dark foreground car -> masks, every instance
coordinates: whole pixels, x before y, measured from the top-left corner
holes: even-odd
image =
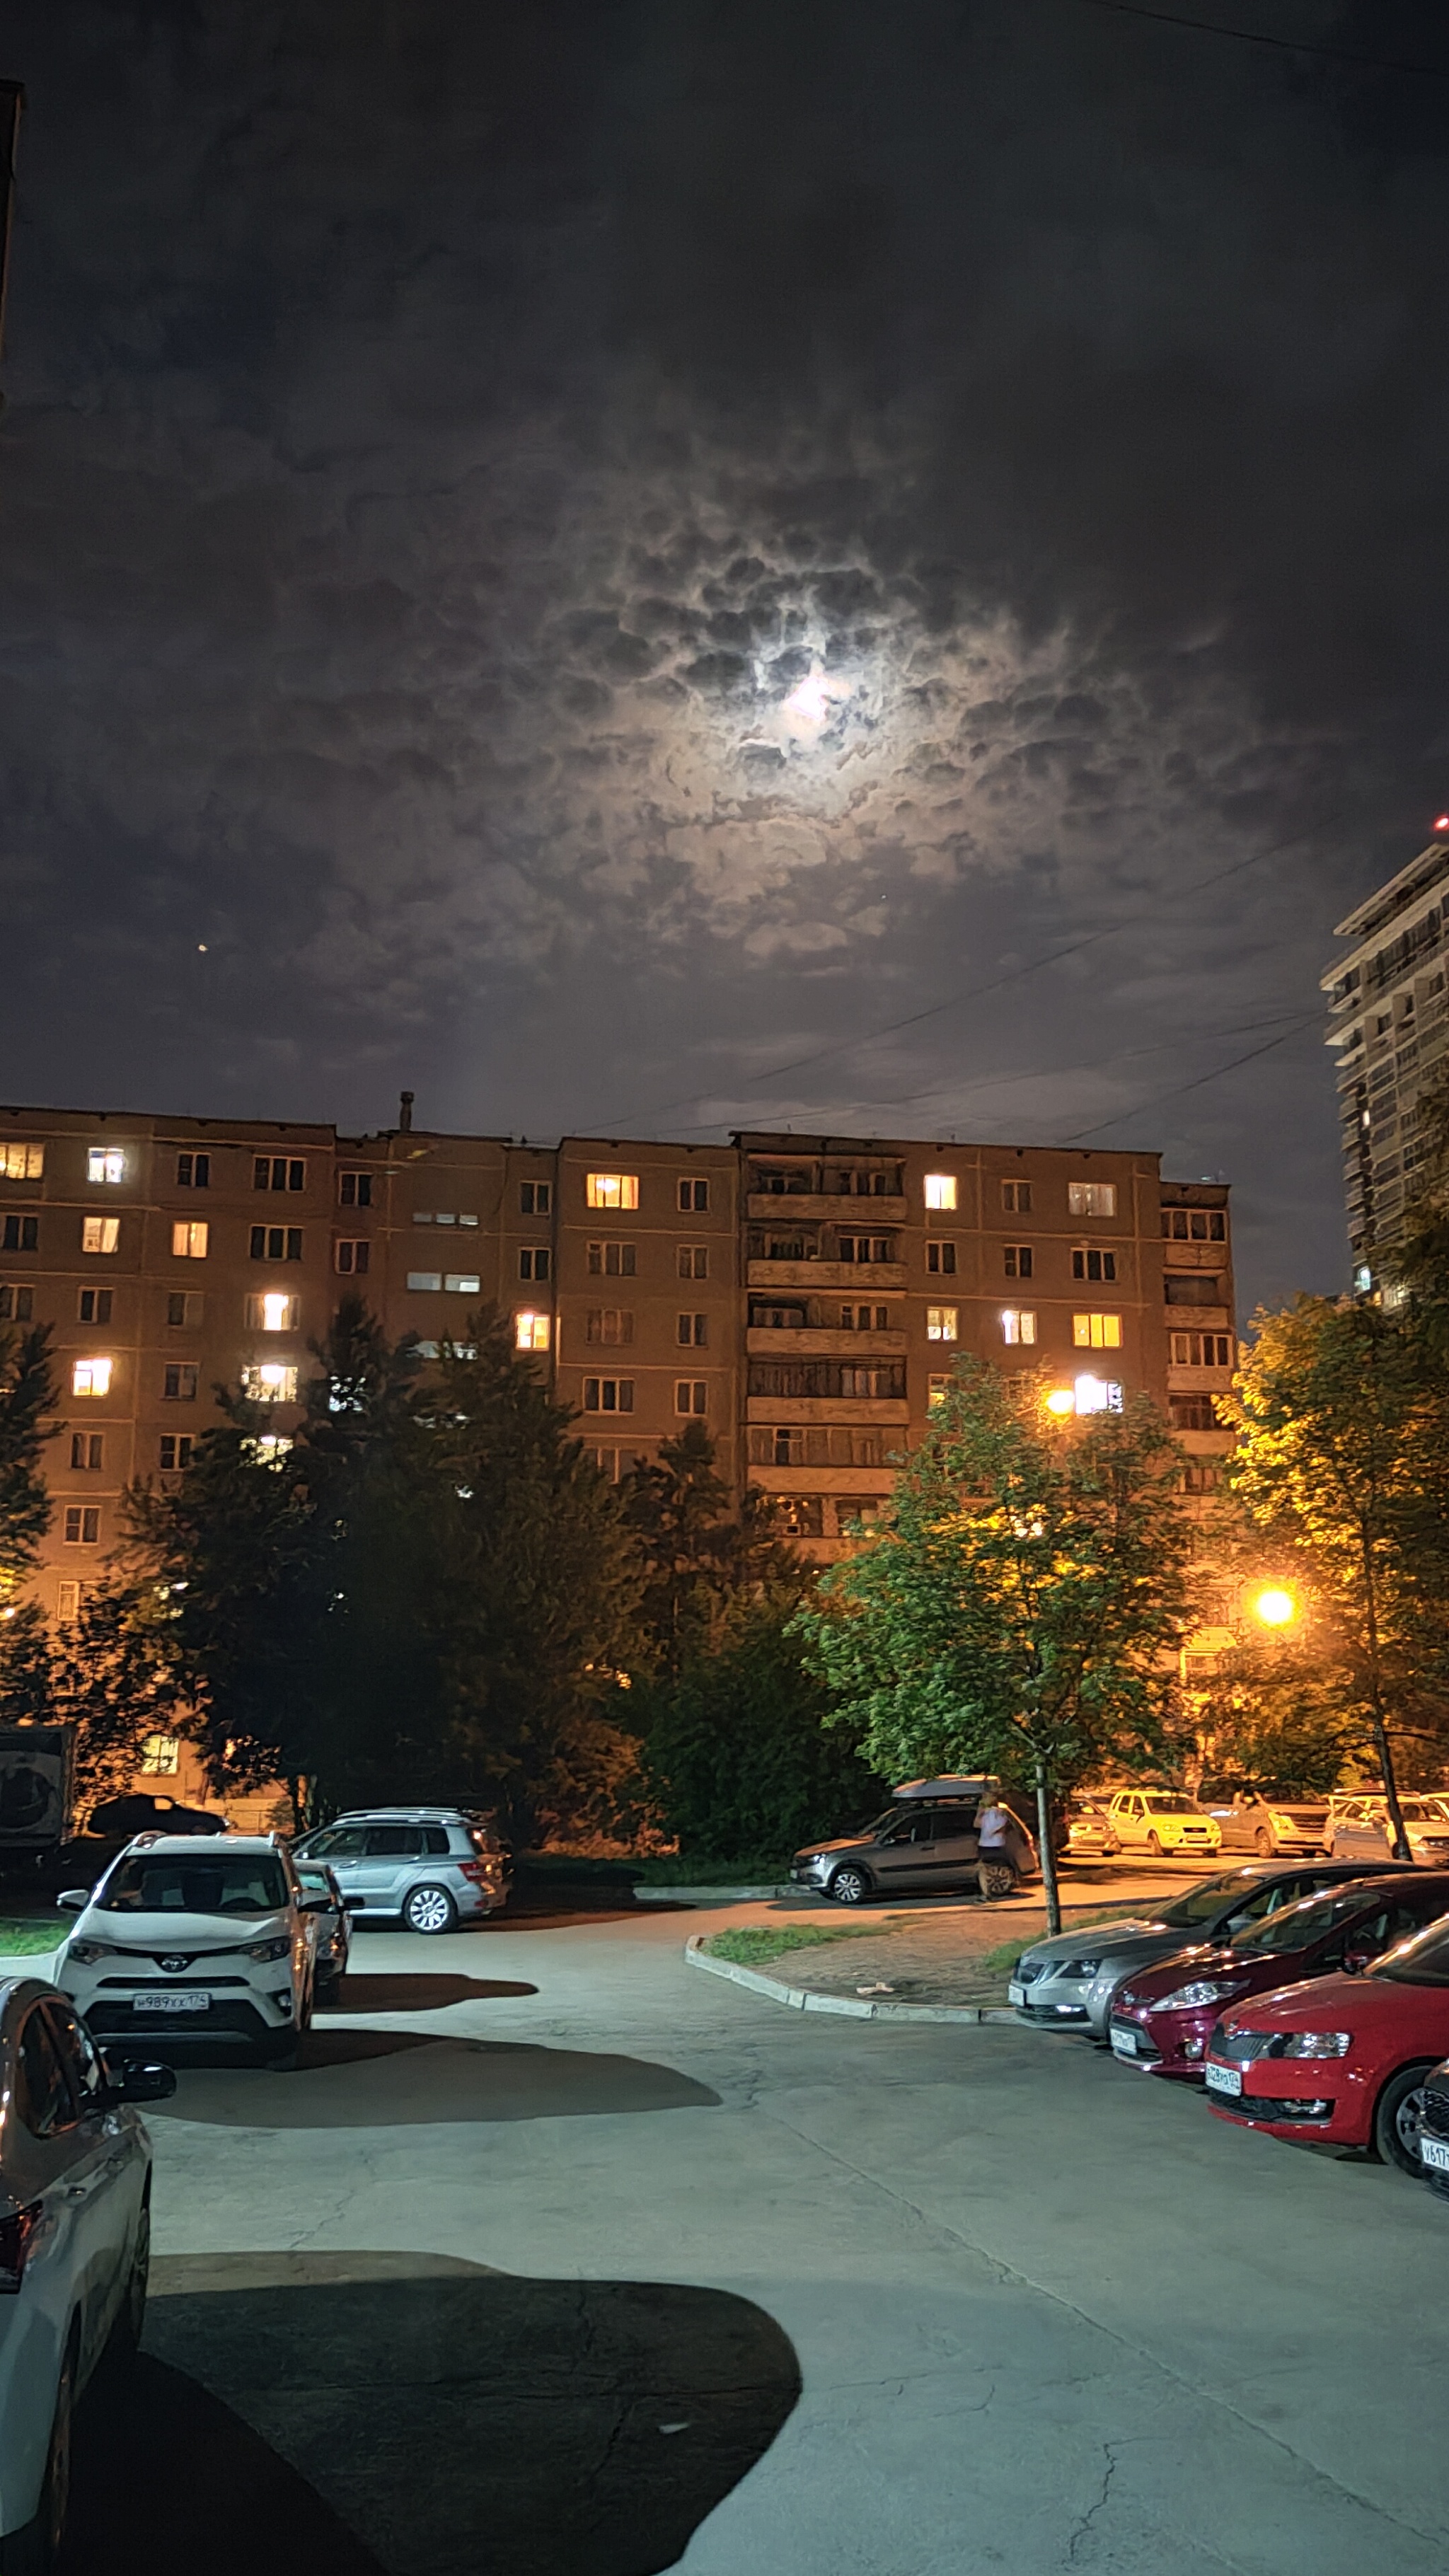
[[[1434,2067],[1425,2080],[1420,2106],[1420,2156],[1425,2179],[1437,2194],[1449,2201],[1449,2060]]]
[[[1440,1921],[1387,1954],[1364,1976],[1340,1974],[1273,1992],[1247,2005],[1233,2007],[1212,2035],[1206,2073],[1209,2104],[1216,2115],[1284,2137],[1365,2149],[1413,2176],[1422,2176],[1421,2117],[1430,2078],[1449,2046],[1449,1923]]]
[[[1377,1877],[1302,1901],[1259,1923],[1247,1925],[1221,1947],[1194,1947],[1128,1977],[1113,1998],[1108,2031],[1114,2053],[1154,2074],[1201,2082],[1212,2034],[1227,2005],[1301,1980],[1364,1970],[1389,1949],[1449,1912],[1449,1872],[1403,1872]]]

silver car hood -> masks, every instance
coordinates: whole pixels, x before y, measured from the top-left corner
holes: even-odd
[[[1021,1954],[1024,1960],[1052,1962],[1081,1956],[1085,1951],[1112,1955],[1165,1942],[1174,1947],[1188,1946],[1188,1935],[1179,1928],[1160,1925],[1148,1919],[1128,1918],[1098,1925],[1089,1925],[1034,1943]]]

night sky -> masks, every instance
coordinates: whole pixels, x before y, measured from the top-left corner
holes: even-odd
[[[1439,0],[1202,0],[1186,13],[1377,63],[1233,40],[1087,0],[294,0],[16,1],[0,72],[28,83],[0,451],[4,984],[0,1092],[7,1100],[391,1123],[405,1082],[421,1124],[496,1132],[716,1135],[735,1125],[1161,1147],[1169,1174],[1233,1180],[1245,1302],[1346,1279],[1331,1080],[1315,990],[1339,914],[1421,847],[1449,792],[1445,420],[1449,348],[1449,13]]]

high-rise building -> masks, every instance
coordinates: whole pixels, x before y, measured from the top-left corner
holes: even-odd
[[[1449,1041],[1449,1004],[1445,983],[1446,910],[1449,906],[1449,838],[1435,838],[1416,858],[1337,925],[1336,936],[1354,943],[1327,968],[1320,982],[1329,999],[1328,1043],[1338,1051],[1337,1077],[1349,1236],[1357,1286],[1364,1291],[1374,1284],[1374,1253],[1395,1241],[1423,1154],[1422,1093],[1442,1075]]]

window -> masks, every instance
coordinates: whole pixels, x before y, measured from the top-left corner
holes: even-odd
[[[365,1276],[370,1268],[370,1239],[345,1239],[336,1241],[334,1253],[335,1267],[338,1273],[345,1276]]]
[[[1092,1375],[1077,1376],[1074,1382],[1075,1410],[1078,1416],[1106,1410],[1120,1412],[1123,1408],[1123,1391],[1120,1383],[1104,1381]]]
[[[58,1624],[71,1624],[78,1618],[82,1586],[76,1580],[66,1580],[59,1583],[57,1590],[57,1608],[56,1615]]]
[[[527,1282],[547,1282],[551,1276],[551,1251],[549,1247],[525,1247],[520,1250],[518,1258],[518,1273],[520,1280]]]
[[[885,1398],[902,1399],[906,1393],[904,1365],[898,1361],[865,1365],[842,1364],[839,1373],[839,1394],[843,1397],[876,1400]]]
[[[1008,1245],[1003,1247],[1004,1275],[1010,1278],[1030,1279],[1033,1275],[1034,1262],[1033,1247],[1026,1245]]]
[[[1080,1217],[1114,1217],[1117,1211],[1117,1189],[1115,1183],[1094,1182],[1072,1182],[1068,1184],[1068,1207],[1070,1215]]]
[[[254,1189],[262,1190],[301,1192],[305,1186],[305,1161],[299,1158],[259,1155],[254,1158]]]
[[[588,1271],[591,1276],[623,1276],[632,1277],[636,1275],[636,1246],[631,1242],[616,1241],[589,1242],[587,1250]]]
[[[0,1143],[0,1179],[15,1181],[38,1179],[43,1176],[44,1156],[43,1143]]]
[[[536,1310],[520,1310],[514,1316],[515,1346],[520,1351],[539,1352],[549,1350],[551,1335],[551,1318],[549,1313]]]
[[[704,1381],[679,1380],[675,1384],[675,1414],[703,1416],[707,1409],[707,1387]]]
[[[884,1331],[890,1328],[890,1310],[885,1305],[844,1305],[840,1310],[840,1327],[845,1330],[866,1331]],[[803,1310],[798,1315],[798,1326],[804,1326],[805,1318]]]
[[[634,1464],[634,1453],[614,1447],[595,1447],[586,1453],[601,1475],[610,1483],[617,1483],[621,1476],[630,1473]]]
[[[1037,1319],[1034,1310],[1002,1310],[1001,1319],[1004,1340],[1008,1345],[1035,1344],[1037,1337]]]
[[[166,1320],[168,1327],[198,1327],[202,1320],[204,1300],[199,1292],[168,1292]]]
[[[957,1207],[957,1181],[955,1175],[939,1173],[927,1173],[924,1177],[924,1204],[927,1210],[944,1211],[955,1211]]]
[[[1179,1272],[1168,1271],[1164,1277],[1165,1302],[1169,1305],[1221,1306],[1225,1303],[1223,1279],[1220,1275],[1201,1271]]]
[[[90,1183],[117,1185],[124,1181],[124,1153],[118,1149],[91,1147],[87,1155],[87,1178]]]
[[[72,1393],[73,1397],[105,1397],[110,1391],[113,1363],[109,1356],[77,1360],[73,1362],[71,1375]]]
[[[450,1294],[476,1297],[481,1292],[481,1279],[478,1273],[444,1273],[444,1292]]]
[[[955,1342],[958,1334],[958,1309],[953,1306],[932,1306],[927,1308],[926,1323],[928,1340]]]
[[[933,1374],[928,1379],[928,1411],[938,1410],[945,1403],[951,1383],[949,1375]]]
[[[3,1284],[0,1288],[0,1322],[10,1321],[27,1322],[33,1320],[33,1290],[29,1287],[15,1287]]]
[[[775,1498],[776,1523],[784,1535],[794,1538],[820,1538],[823,1534],[823,1499],[818,1496],[785,1496]]]
[[[208,1253],[209,1225],[206,1221],[197,1222],[177,1221],[172,1226],[172,1257],[205,1259]]]
[[[372,1175],[370,1171],[344,1170],[338,1174],[338,1189],[339,1203],[344,1206],[365,1208],[372,1206]]]
[[[141,1768],[142,1773],[157,1776],[175,1776],[179,1768],[180,1739],[175,1736],[156,1733],[143,1738]]]
[[[159,1445],[159,1463],[163,1473],[183,1472],[189,1467],[192,1450],[193,1434],[161,1434]]]
[[[250,1257],[254,1259],[300,1261],[303,1256],[302,1229],[259,1225],[250,1229]]]
[[[1169,1337],[1171,1362],[1177,1366],[1226,1368],[1231,1365],[1231,1336],[1220,1333],[1190,1333],[1172,1332]]]
[[[1001,1183],[1001,1200],[1003,1211],[1007,1213],[1030,1213],[1032,1209],[1032,1184],[1027,1180],[1003,1179]]]
[[[294,1443],[289,1435],[260,1435],[246,1444],[256,1463],[271,1468],[278,1468],[283,1457],[293,1448]],[[189,1439],[182,1442],[189,1451]]]
[[[631,1413],[634,1408],[634,1381],[628,1379],[591,1377],[584,1380],[583,1407],[586,1412]]]
[[[1174,1430],[1182,1432],[1208,1432],[1217,1430],[1219,1426],[1212,1398],[1208,1396],[1178,1395],[1169,1396],[1170,1416]]]
[[[249,1328],[269,1332],[285,1332],[297,1330],[301,1300],[284,1292],[263,1292],[246,1298],[246,1321]]]
[[[1112,1284],[1117,1280],[1115,1252],[1085,1247],[1078,1247],[1073,1250],[1073,1275],[1075,1279]]]
[[[526,1181],[520,1184],[520,1213],[526,1216],[548,1216],[551,1212],[551,1183],[547,1181]]]
[[[838,1258],[844,1263],[887,1263],[894,1259],[893,1239],[843,1234],[839,1238]]]
[[[93,1546],[99,1543],[100,1511],[98,1506],[67,1506],[64,1515],[64,1544],[69,1545]]]
[[[171,1363],[164,1366],[162,1400],[194,1401],[197,1394],[199,1367],[192,1363]]]
[[[106,1324],[111,1320],[114,1293],[109,1289],[82,1289],[78,1295],[78,1321],[90,1324]]]
[[[264,1403],[292,1403],[296,1401],[298,1374],[297,1367],[273,1363],[263,1363],[243,1367],[241,1374],[242,1391],[253,1401]]]
[[[406,1283],[408,1290],[415,1293],[442,1293],[442,1273],[427,1271],[414,1271],[407,1274]]]
[[[1075,1347],[1106,1348],[1119,1348],[1121,1344],[1121,1317],[1117,1313],[1093,1313],[1073,1314],[1073,1342]]]
[[[176,1182],[179,1187],[208,1188],[210,1180],[210,1152],[188,1152],[177,1153]]]
[[[1221,1478],[1221,1468],[1217,1462],[1210,1460],[1188,1460],[1183,1467],[1183,1489],[1190,1493],[1212,1493],[1219,1489]]]
[[[119,1219],[112,1217],[88,1216],[82,1218],[81,1247],[83,1254],[113,1254],[118,1250],[119,1234]]]
[[[709,1182],[707,1178],[696,1179],[681,1177],[677,1184],[677,1204],[679,1212],[692,1213],[707,1213],[709,1208]]]
[[[1170,1239],[1221,1242],[1226,1240],[1225,1211],[1175,1208],[1163,1210],[1163,1234]]]
[[[929,1240],[926,1244],[926,1266],[928,1273],[955,1276],[957,1269],[957,1247],[954,1240]]]
[[[622,1210],[636,1210],[639,1204],[637,1175],[621,1173],[590,1172],[586,1180],[586,1198],[589,1207]]]
[[[616,1309],[595,1309],[586,1314],[586,1339],[589,1343],[608,1344],[631,1344],[634,1337],[634,1315],[632,1311]]]
[[[685,1312],[677,1314],[676,1340],[680,1347],[705,1347],[708,1342],[708,1318],[704,1312]]]
[[[102,1469],[104,1454],[104,1436],[100,1434],[72,1433],[70,1443],[70,1464],[73,1471],[94,1472]]]

